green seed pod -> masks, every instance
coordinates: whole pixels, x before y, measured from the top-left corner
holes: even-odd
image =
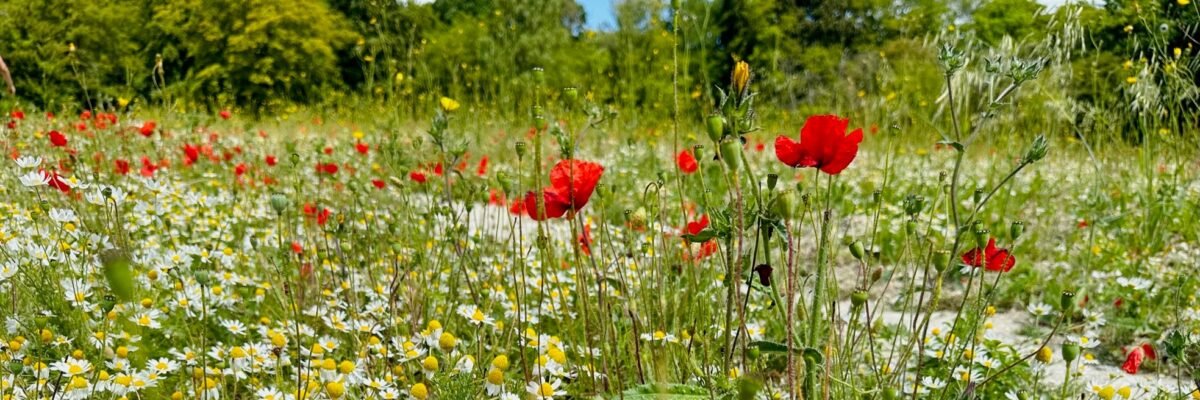
[[[988,229],[984,229],[981,224],[977,224],[974,233],[976,243],[978,248],[985,248],[988,242],[989,238],[990,231]]]
[[[852,293],[851,298],[851,303],[854,308],[858,308],[862,306],[867,302],[868,298],[868,293],[863,290],[857,290]]]
[[[287,196],[282,193],[276,193],[272,194],[269,199],[270,205],[274,211],[278,214],[282,214],[289,206],[289,200]]]
[[[864,259],[865,253],[864,246],[861,241],[854,240],[849,246],[849,249],[852,255],[853,256],[860,261]]]
[[[568,103],[574,103],[578,98],[578,89],[574,87],[568,87],[563,90],[564,97]]]
[[[639,207],[629,215],[629,219],[631,223],[634,227],[639,227],[644,226],[648,218],[648,214],[647,210],[643,207]]]
[[[948,266],[950,258],[950,253],[944,250],[940,250],[933,253],[933,258],[932,262],[934,267],[939,273],[945,270]]]
[[[750,360],[757,360],[761,355],[761,350],[757,347],[750,347],[747,351],[747,358]]]
[[[720,142],[724,135],[725,122],[725,118],[718,114],[712,114],[707,118],[706,125],[708,137],[714,142]]]
[[[769,190],[774,190],[775,187],[778,181],[779,175],[774,173],[771,173],[767,175],[767,186]]]
[[[518,141],[515,145],[515,150],[517,155],[519,159],[523,158],[527,151],[527,146],[526,142],[522,141]]]
[[[202,286],[207,286],[210,282],[210,276],[208,271],[203,270],[195,271],[194,276],[197,282]]]
[[[984,195],[984,191],[981,189],[976,189],[973,194],[973,199],[974,203],[979,204],[982,200]]]
[[[884,400],[895,400],[899,399],[899,395],[896,389],[891,387],[887,387],[883,389],[883,396],[882,396]]]
[[[21,362],[17,361],[13,361],[8,363],[8,368],[12,374],[18,374],[22,372],[23,370],[23,365]]]
[[[793,192],[787,191],[789,192],[783,192],[772,201],[770,209],[773,214],[783,219],[789,219],[794,216],[794,212],[793,212],[795,200],[794,201],[795,196]]]
[[[742,150],[741,143],[736,140],[731,140],[720,143],[720,155],[722,160],[728,168],[734,171],[738,171],[740,169],[742,161]]]
[[[540,86],[544,83],[544,72],[543,68],[539,67],[533,67],[532,73],[535,83]]]
[[[911,219],[905,222],[905,230],[908,235],[914,235],[918,227],[918,223],[915,219]]]
[[[1071,363],[1078,357],[1080,349],[1078,344],[1074,343],[1064,343],[1062,346],[1061,351],[1063,358],[1067,363]]]
[[[1011,240],[1015,241],[1023,234],[1024,230],[1024,223],[1021,221],[1014,221],[1010,226],[1010,234]]]
[[[1060,297],[1060,307],[1063,313],[1065,314],[1069,312],[1073,309],[1074,305],[1073,299],[1075,295],[1075,293],[1071,291],[1063,291]]]

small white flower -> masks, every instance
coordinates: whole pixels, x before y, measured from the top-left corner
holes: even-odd
[[[22,156],[15,160],[15,161],[19,167],[27,169],[39,167],[42,161],[41,157],[26,156]]]
[[[48,185],[50,181],[49,176],[37,171],[31,171],[19,177],[19,180],[24,187],[34,187]]]

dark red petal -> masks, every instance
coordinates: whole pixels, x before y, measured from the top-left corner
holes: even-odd
[[[1122,370],[1130,374],[1136,374],[1141,364],[1144,360],[1144,350],[1140,347],[1138,347],[1129,353],[1126,360],[1121,367]]]
[[[801,162],[804,157],[800,148],[800,144],[783,135],[776,137],[775,146],[775,154],[780,162],[793,168],[802,166]]]

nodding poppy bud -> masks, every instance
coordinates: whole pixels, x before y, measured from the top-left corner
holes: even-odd
[[[854,240],[849,246],[849,249],[852,255],[857,259],[861,261],[865,255],[865,251],[864,246],[861,241]]]
[[[515,145],[515,150],[517,155],[519,159],[524,157],[527,151],[527,144],[523,141],[518,141]]]
[[[1062,355],[1065,362],[1070,363],[1074,361],[1078,357],[1080,349],[1078,344],[1069,342],[1063,344],[1061,350]]]
[[[974,203],[979,204],[982,200],[984,195],[984,191],[981,189],[976,189],[973,194],[973,199]]]
[[[719,149],[721,158],[728,168],[734,171],[739,170],[742,162],[741,154],[742,150],[741,143],[736,140],[730,140],[721,143]]]
[[[497,181],[501,187],[502,191],[505,193],[511,192],[511,182],[508,175],[505,171],[499,171],[496,176],[497,176]]]
[[[289,206],[290,201],[287,196],[281,193],[273,193],[269,199],[270,205],[274,211],[278,214],[282,214]]]
[[[938,250],[933,253],[932,260],[934,267],[939,273],[945,270],[948,266],[950,258],[950,252],[943,250]]]
[[[867,302],[868,298],[868,293],[864,290],[859,289],[853,292],[851,296],[851,302],[853,307],[857,308],[863,306]]]
[[[1024,223],[1021,221],[1014,221],[1010,226],[1010,234],[1011,240],[1015,241],[1023,234],[1024,230]]]
[[[767,175],[767,186],[769,190],[773,190],[778,182],[778,178],[779,178],[778,174],[772,173],[771,173]]]
[[[544,72],[543,68],[539,67],[534,67],[532,70],[532,75],[536,84],[540,86],[544,83]]]
[[[914,235],[919,224],[915,218],[913,219],[909,219],[905,224],[905,230],[908,235]]]
[[[771,278],[773,269],[770,265],[766,264],[761,264],[757,266],[752,271],[758,274],[759,280],[761,285],[767,287],[771,286]]]
[[[1063,291],[1060,297],[1060,307],[1063,313],[1065,314],[1071,311],[1074,305],[1073,299],[1075,295],[1075,293],[1071,291]]]
[[[711,114],[706,121],[706,130],[709,138],[714,142],[718,142],[724,137],[725,118],[719,114]]]

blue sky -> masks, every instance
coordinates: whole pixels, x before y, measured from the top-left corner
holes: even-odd
[[[617,0],[577,0],[584,7],[587,17],[586,27],[593,29],[597,29],[607,24],[610,28],[615,26],[615,17],[613,11],[613,5]],[[1051,6],[1057,6],[1065,3],[1070,0],[1038,0],[1039,3],[1045,4]]]

